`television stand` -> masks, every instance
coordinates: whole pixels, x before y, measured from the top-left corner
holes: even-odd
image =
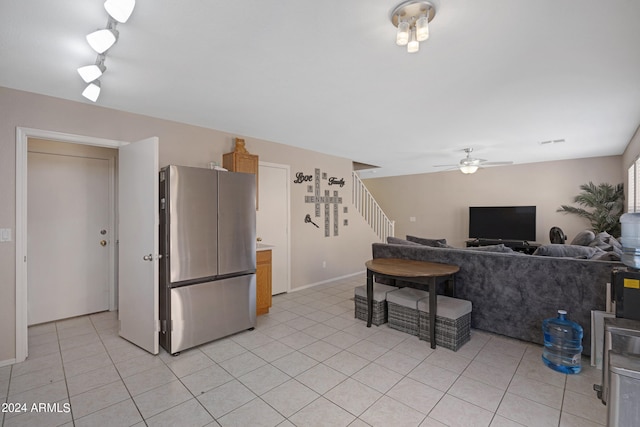
[[[466,241],[466,247],[477,247],[494,245],[503,244],[507,247],[511,248],[515,251],[520,252],[527,254],[531,254],[541,245],[534,242],[529,242],[525,240],[513,240],[491,239],[484,239],[480,238],[478,239],[472,239]]]

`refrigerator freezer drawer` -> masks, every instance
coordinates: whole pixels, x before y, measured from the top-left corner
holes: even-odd
[[[171,337],[169,341],[171,349],[166,349],[172,354],[244,330],[255,327],[256,323],[256,303],[255,298],[256,286],[255,273],[216,281],[208,282],[171,289]]]

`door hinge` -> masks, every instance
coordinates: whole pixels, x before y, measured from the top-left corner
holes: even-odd
[[[160,201],[160,208],[161,210],[165,210],[166,202],[165,198],[161,198]]]

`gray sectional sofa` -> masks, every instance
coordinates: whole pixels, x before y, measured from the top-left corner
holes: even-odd
[[[448,247],[433,247],[409,242],[405,244],[390,244],[376,243],[372,244],[373,258],[398,258],[446,263],[459,266],[460,270],[455,277],[456,296],[472,302],[471,328],[487,331],[530,342],[543,344],[542,319],[556,316],[558,308],[567,310],[569,318],[584,328],[583,353],[590,354],[591,331],[590,322],[591,310],[605,310],[606,283],[610,282],[612,269],[623,265],[618,262],[548,256],[526,255],[509,251],[495,252],[488,250],[459,249]]]

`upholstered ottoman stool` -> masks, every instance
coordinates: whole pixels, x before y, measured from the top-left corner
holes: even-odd
[[[388,292],[397,290],[397,287],[374,283],[373,286],[373,310],[372,323],[377,326],[378,326],[387,322],[387,305],[386,296]],[[366,286],[359,286],[355,288],[355,294],[354,298],[355,304],[355,318],[366,321],[368,312]]]
[[[464,344],[470,340],[470,331],[472,303],[466,300],[448,297],[443,295],[437,295],[437,301],[436,324],[436,345],[441,346],[456,351]],[[418,336],[420,340],[430,341],[430,333],[429,298],[418,301],[419,321],[419,331]]]
[[[418,307],[418,301],[424,298],[428,298],[428,292],[412,288],[406,287],[387,293],[388,319],[389,327],[414,335],[418,335],[419,318]]]

